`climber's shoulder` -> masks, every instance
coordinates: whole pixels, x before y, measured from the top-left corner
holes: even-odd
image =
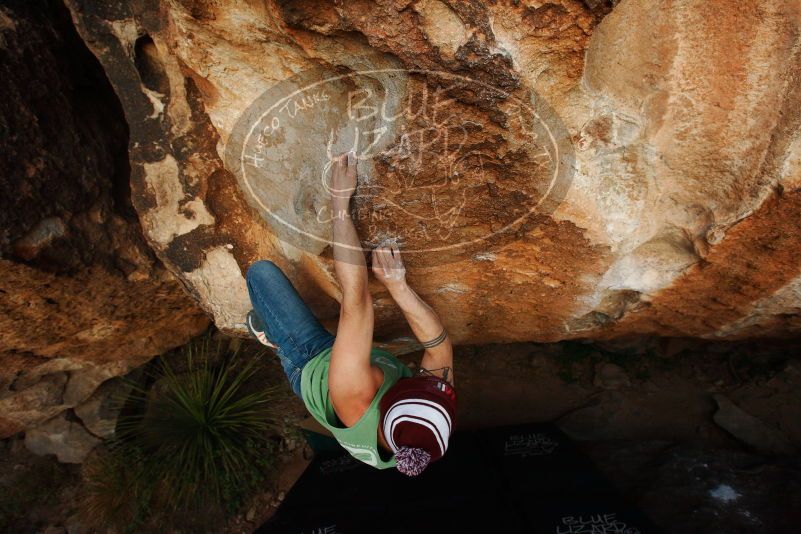
[[[358,422],[370,406],[376,394],[383,383],[384,377],[382,369],[371,364],[369,374],[369,379],[363,387],[355,388],[343,391],[338,391],[330,390],[329,394],[334,411],[341,422],[348,427],[352,426]]]

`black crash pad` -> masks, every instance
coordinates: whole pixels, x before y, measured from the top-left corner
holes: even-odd
[[[420,477],[406,477],[394,469],[378,470],[356,461],[330,438],[311,435],[309,440],[316,452],[315,458],[289,493],[274,517],[256,532],[263,533],[329,534],[340,533],[496,532],[570,534],[634,534],[659,532],[648,519],[623,500],[564,434],[551,425],[529,424],[471,432],[458,432],[452,436],[447,456],[433,464]]]

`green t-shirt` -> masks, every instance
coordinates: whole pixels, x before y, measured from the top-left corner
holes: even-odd
[[[413,376],[411,371],[391,353],[380,349],[373,348],[370,355],[371,364],[382,368],[384,380],[371,403],[361,418],[351,427],[345,427],[339,420],[335,412],[329,396],[328,377],[331,349],[324,350],[304,366],[301,377],[301,394],[305,404],[311,415],[322,425],[330,431],[341,445],[356,459],[380,469],[395,467],[394,455],[384,458],[385,453],[379,450],[378,439],[378,426],[380,422],[379,402],[383,396],[400,378]]]

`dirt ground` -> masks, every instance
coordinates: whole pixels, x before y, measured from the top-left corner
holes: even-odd
[[[459,348],[455,363],[459,401],[459,427],[480,428],[510,423],[552,421],[575,440],[616,488],[667,532],[683,533],[792,532],[801,524],[801,382],[801,352],[797,343],[756,342],[747,344],[707,343],[675,339],[667,340],[639,340],[602,345],[567,343],[548,345],[522,344]],[[718,396],[723,396],[741,410],[718,423]]]
[[[731,344],[672,339],[590,344],[573,342],[554,344],[522,344],[457,347],[455,359],[456,386],[459,397],[458,429],[475,429],[515,423],[552,421],[580,444],[581,448],[620,491],[667,532],[788,532],[801,521],[801,463],[797,454],[801,447],[801,345],[787,342]],[[19,440],[6,440],[0,454],[0,508],[25,517],[14,522],[14,532],[80,533],[80,525],[71,516],[80,475],[78,467],[58,464],[52,458],[38,458],[25,451]],[[295,425],[305,417],[305,408],[286,386],[280,402],[285,428],[278,454],[276,480],[231,519],[226,532],[251,532],[272,515],[312,457]],[[268,355],[259,376],[265,385],[284,382],[278,362]],[[400,357],[413,368],[419,361],[419,353]],[[727,401],[726,418],[719,417]]]

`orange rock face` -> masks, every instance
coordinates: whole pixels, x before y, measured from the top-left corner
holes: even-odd
[[[0,81],[3,97],[0,107],[0,358],[0,439],[51,421],[47,428],[76,428],[74,436],[84,436],[85,445],[98,442],[80,427],[79,417],[63,413],[85,403],[101,383],[147,362],[151,358],[183,343],[206,328],[209,320],[149,249],[128,196],[127,130],[121,109],[98,64],[76,33],[66,7],[53,3],[16,3],[0,8]]]
[[[360,183],[353,207],[365,249],[390,236],[404,243],[410,283],[440,312],[457,344],[615,337],[636,334],[732,338],[794,335],[801,324],[801,216],[801,57],[798,53],[801,13],[795,0],[748,5],[733,0],[496,2],[394,1],[237,3],[214,1],[100,3],[87,0],[66,0],[79,33],[98,58],[123,105],[130,131],[131,195],[149,245],[222,329],[240,333],[249,304],[243,274],[251,262],[266,257],[281,265],[319,316],[335,322],[340,295],[331,260],[327,173],[332,154],[353,149],[359,158]],[[378,337],[386,342],[408,333],[389,296],[374,285]]]

